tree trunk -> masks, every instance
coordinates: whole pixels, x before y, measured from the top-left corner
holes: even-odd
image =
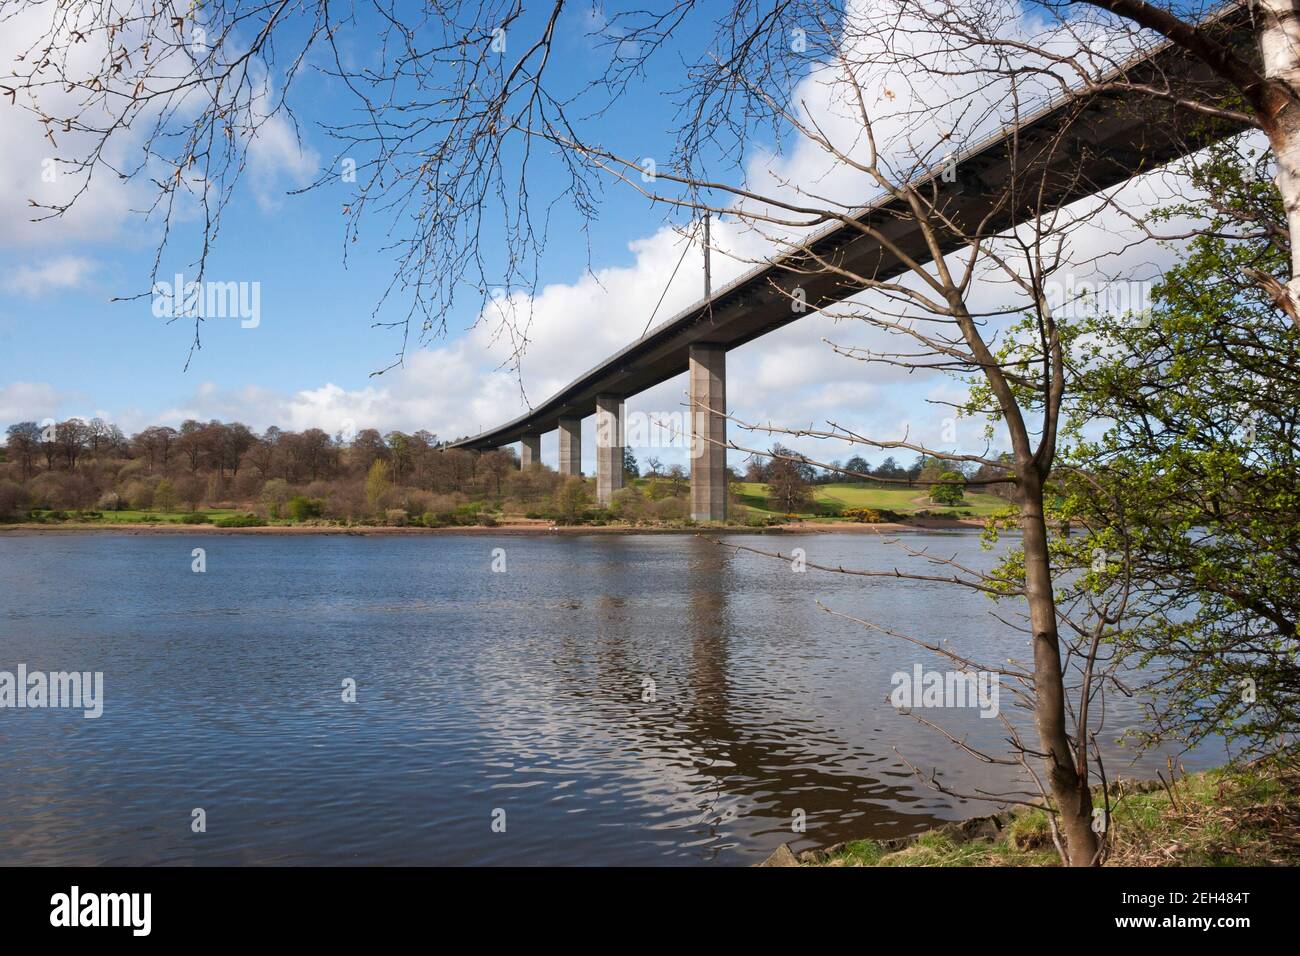
[[[1052,795],[1060,812],[1059,825],[1065,838],[1068,861],[1071,866],[1091,866],[1096,862],[1098,843],[1092,828],[1092,802],[1085,768],[1076,767],[1066,728],[1065,693],[1043,504],[1043,483],[1036,466],[1031,460],[1018,468],[1023,497],[1021,507],[1026,590],[1033,637],[1035,688],[1035,722],[1042,751],[1046,754],[1045,765]]]
[[[1264,99],[1264,114],[1260,116],[1261,124],[1269,139],[1277,164],[1277,184],[1283,200],[1291,243],[1291,277],[1287,285],[1294,304],[1300,306],[1300,170],[1300,74],[1300,2],[1296,0],[1258,0],[1256,27],[1264,75],[1270,84]]]

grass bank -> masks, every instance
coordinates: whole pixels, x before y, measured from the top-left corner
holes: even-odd
[[[1245,767],[1225,768],[1179,777],[1171,785],[1127,783],[1112,787],[1108,847],[1104,866],[1286,866],[1300,864],[1300,770],[1264,764]],[[892,841],[857,841],[794,856],[786,847],[770,865],[873,866],[1060,866],[1045,810],[1023,810],[952,824],[916,837]]]
[[[784,514],[768,496],[765,484],[741,483],[736,488],[738,505],[726,523],[702,523],[691,520],[685,503],[673,516],[590,506],[562,520],[558,513],[508,511],[500,500],[475,500],[446,511],[419,513],[398,508],[353,519],[323,516],[323,501],[297,496],[286,505],[271,511],[254,501],[239,506],[158,509],[74,510],[31,509],[24,518],[0,521],[0,530],[117,530],[135,532],[189,530],[195,526],[262,533],[308,529],[323,532],[337,530],[376,533],[387,528],[445,530],[486,528],[547,532],[570,526],[624,533],[770,530],[804,532],[950,527],[957,528],[980,527],[983,517],[1006,509],[1007,502],[987,494],[967,494],[959,505],[940,507],[929,501],[923,489],[887,487],[848,482],[813,486],[810,510],[797,514]],[[667,487],[665,480],[636,479],[638,490],[657,502],[652,489]],[[302,501],[313,508],[299,515],[289,506]]]
[[[1006,510],[1009,503],[1005,500],[989,494],[967,491],[959,505],[938,505],[929,501],[926,487],[888,487],[856,482],[838,482],[812,486],[812,495],[817,511],[806,515],[828,521],[836,521],[841,513],[855,509],[870,509],[905,516],[939,512],[953,517],[978,518]],[[779,506],[767,495],[767,485],[745,482],[738,485],[738,500],[752,511],[767,515],[780,514]]]

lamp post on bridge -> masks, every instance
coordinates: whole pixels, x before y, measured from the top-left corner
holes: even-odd
[[[710,214],[706,212],[703,218],[704,297],[707,302],[711,297],[711,250],[710,227]]]

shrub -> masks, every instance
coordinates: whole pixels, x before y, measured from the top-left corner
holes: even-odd
[[[610,510],[624,521],[634,523],[645,514],[646,503],[638,488],[634,486],[627,486],[614,492],[611,499]]]
[[[325,498],[324,516],[342,521],[357,521],[369,512],[362,482],[350,480],[337,483]]]
[[[687,517],[689,513],[688,504],[683,498],[669,497],[656,500],[652,506],[653,516],[660,520],[666,521],[681,520]]]
[[[899,513],[886,509],[858,508],[844,510],[840,516],[861,523],[899,522],[904,516]]]
[[[407,525],[408,513],[403,509],[398,508],[396,509],[388,509],[385,513],[385,521],[388,526],[393,527],[402,527]]]
[[[148,510],[154,505],[154,488],[145,481],[133,481],[126,487],[126,496],[132,508],[143,511]]]
[[[583,516],[591,501],[590,492],[586,481],[580,477],[572,476],[556,489],[555,504],[559,520],[564,523],[577,523]]]
[[[74,474],[45,472],[33,478],[27,485],[34,507],[65,509],[77,509],[91,506],[98,497],[98,492],[94,485],[81,474]]]
[[[254,513],[243,513],[219,518],[212,522],[216,527],[229,528],[262,527],[266,524],[265,520]]]
[[[208,524],[212,523],[210,518],[204,514],[196,512],[192,512],[182,516],[179,520],[184,524]]]
[[[0,519],[10,519],[18,517],[26,506],[27,495],[21,486],[16,482],[5,480],[0,482]]]
[[[647,482],[645,490],[646,497],[654,501],[676,497],[682,489],[678,483],[663,479],[654,478]]]
[[[303,492],[304,496],[309,498],[323,500],[327,498],[334,488],[334,483],[322,480],[314,480],[309,483]]]
[[[403,489],[403,506],[409,515],[414,518],[433,509],[435,497],[432,493],[414,489]]]
[[[264,483],[261,494],[261,501],[270,517],[277,519],[281,517],[283,508],[290,499],[290,492],[288,483],[282,478],[273,478]]]
[[[152,504],[162,512],[168,512],[174,509],[177,499],[177,493],[171,481],[164,478],[157,486],[152,495]]]
[[[323,512],[323,504],[320,500],[308,498],[300,495],[290,498],[287,503],[288,516],[295,521],[303,521],[321,517]]]

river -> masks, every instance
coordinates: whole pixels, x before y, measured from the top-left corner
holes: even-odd
[[[1008,770],[980,763],[891,705],[892,674],[953,667],[929,652],[823,610],[832,609],[992,662],[1028,656],[1027,636],[993,617],[993,602],[952,585],[807,571],[694,536],[219,535],[191,534],[0,534],[0,670],[103,672],[103,715],[92,720],[71,709],[0,709],[0,864],[750,864],[786,841],[797,849],[868,836],[894,837],[990,810],[988,804],[949,797],[919,782],[908,763],[964,792],[1009,786]],[[920,566],[873,533],[728,537],[723,542],[805,553],[813,563],[880,569]],[[1103,730],[1109,775],[1152,777],[1163,757],[1139,760],[1114,740],[1141,718],[1136,702],[1110,699]],[[925,713],[958,737],[1003,753],[1001,723],[968,706]],[[970,531],[905,534],[906,544],[986,568],[994,560]],[[1221,754],[1185,756],[1189,770],[1221,762]],[[194,572],[194,548],[203,548],[206,571]],[[1009,712],[1013,695],[1003,686],[1000,707]]]

